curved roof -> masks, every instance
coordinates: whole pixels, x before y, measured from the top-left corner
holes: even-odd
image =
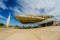
[[[40,22],[44,20],[52,17],[53,16],[47,15],[15,15],[15,18],[21,22],[21,23],[26,24],[31,23]]]

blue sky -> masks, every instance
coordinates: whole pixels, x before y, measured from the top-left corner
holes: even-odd
[[[11,18],[10,25],[14,24],[12,25],[24,25],[20,23],[19,24],[18,19],[17,21],[14,17],[14,14],[33,14],[31,13],[36,14],[46,14],[55,16],[57,19],[58,20],[60,20],[60,0],[0,0],[0,22],[4,23],[5,25],[6,21],[6,20],[9,14],[11,15]]]

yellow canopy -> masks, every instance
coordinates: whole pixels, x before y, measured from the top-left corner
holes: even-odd
[[[31,23],[40,22],[44,20],[52,17],[53,16],[47,15],[15,15],[15,18],[21,22],[21,23],[26,24]]]

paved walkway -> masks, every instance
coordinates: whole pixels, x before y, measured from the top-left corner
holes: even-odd
[[[52,27],[53,26],[49,27],[45,27],[41,28],[27,29],[11,29],[10,31],[0,32],[0,40],[60,40],[60,26],[56,26]]]

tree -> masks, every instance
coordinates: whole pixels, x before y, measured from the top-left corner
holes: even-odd
[[[0,23],[0,26],[4,26],[4,24],[2,23]]]

